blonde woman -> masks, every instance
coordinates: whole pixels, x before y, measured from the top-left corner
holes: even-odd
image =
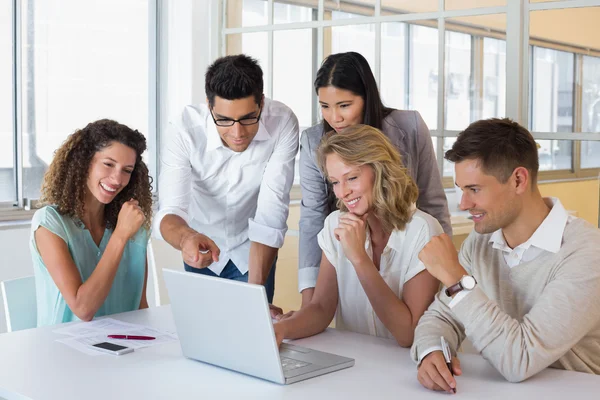
[[[318,236],[318,242],[323,254],[314,295],[309,304],[298,311],[281,316],[274,327],[278,344],[285,338],[300,338],[323,332],[335,316],[336,328],[393,339],[402,347],[411,347],[417,322],[433,300],[440,283],[429,274],[419,259],[418,254],[431,237],[443,233],[442,227],[435,218],[415,208],[418,192],[417,186],[402,165],[399,154],[387,137],[377,129],[367,125],[353,125],[340,133],[330,132],[323,139],[317,151],[318,164],[333,187],[339,210],[332,213],[326,218],[323,229]]]

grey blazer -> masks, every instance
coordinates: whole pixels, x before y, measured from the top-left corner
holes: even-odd
[[[303,131],[301,136],[299,172],[302,195],[300,220],[299,257],[299,267],[298,274],[299,290],[315,287],[322,254],[317,238],[318,233],[322,230],[325,218],[336,209],[336,200],[332,189],[318,167],[316,160],[316,150],[324,134],[322,123]],[[447,201],[443,188],[441,177],[437,164],[429,130],[419,113],[415,111],[394,110],[383,121],[382,131],[387,136],[400,152],[403,163],[418,186],[419,192],[417,207],[437,219],[447,234],[451,235],[452,231]]]

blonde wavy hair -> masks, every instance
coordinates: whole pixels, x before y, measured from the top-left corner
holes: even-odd
[[[109,204],[105,205],[104,218],[107,228],[112,229],[116,227],[119,212],[123,204],[131,198],[138,200],[141,209],[145,217],[144,227],[149,230],[151,225],[152,211],[152,179],[149,175],[147,166],[142,159],[142,154],[146,149],[146,140],[141,133],[115,121],[107,119],[103,119],[90,123],[84,128],[79,130],[68,136],[64,143],[56,150],[53,160],[44,176],[41,191],[41,201],[43,205],[55,205],[61,215],[78,219],[80,223],[85,213],[85,202],[88,172],[95,153],[109,146],[114,142],[122,143],[136,151],[136,162],[129,183]]]
[[[326,168],[326,160],[328,155],[337,154],[345,164],[352,166],[370,166],[376,175],[373,187],[373,203],[372,208],[376,216],[381,222],[386,233],[391,233],[394,229],[403,230],[412,217],[414,204],[418,197],[418,188],[402,163],[400,154],[385,135],[377,129],[368,125],[358,125],[350,126],[339,133],[331,131],[323,137],[317,151],[317,162],[324,175],[329,179]],[[342,211],[349,211],[341,199],[337,199],[337,206]]]

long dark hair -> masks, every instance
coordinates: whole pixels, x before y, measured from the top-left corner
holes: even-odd
[[[384,106],[381,99],[374,76],[367,61],[361,54],[354,52],[347,52],[329,55],[323,62],[317,73],[314,85],[315,90],[318,96],[318,90],[323,87],[332,86],[341,89],[348,90],[357,95],[362,97],[364,102],[363,119],[363,124],[371,126],[381,130],[383,120],[393,109]],[[332,130],[331,126],[323,119],[324,134]]]

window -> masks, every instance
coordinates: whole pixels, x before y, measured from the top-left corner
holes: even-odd
[[[505,115],[506,79],[506,40],[484,37],[483,42],[484,57],[483,62],[483,81],[480,86],[482,94],[481,102],[482,106],[480,118],[484,118],[501,117]]]
[[[532,100],[531,110],[531,129],[536,132],[573,132],[573,121],[574,99],[573,95],[574,83],[574,54],[556,50],[534,46],[533,50],[531,96]],[[538,140],[540,165],[540,171],[551,170],[572,170],[572,141],[559,140]]]
[[[324,40],[325,56],[343,52],[355,51],[363,55],[368,62],[372,70],[375,68],[375,50],[373,45],[375,38],[375,25],[371,24],[364,24],[362,25],[346,25],[329,28],[324,28]]]
[[[312,29],[302,29],[300,30],[290,30],[274,32],[274,41],[273,62],[275,66],[273,76],[273,99],[283,102],[292,109],[298,118],[299,126],[303,129],[312,126],[312,113],[313,79],[312,46],[314,33]]]
[[[408,64],[409,84],[408,109],[413,109],[419,111],[430,130],[437,130],[438,96],[438,32],[436,24],[428,23],[429,26],[425,25],[409,24],[409,30],[410,38],[409,45],[410,47]]]
[[[267,76],[272,68],[271,86],[265,93],[286,103],[297,113],[302,125],[318,123],[320,117],[311,83],[324,57],[337,52],[357,51],[367,59],[376,77],[384,104],[392,108],[418,110],[430,129],[437,159],[448,187],[452,186],[453,165],[443,160],[444,152],[452,146],[458,133],[474,121],[484,118],[509,116],[528,126],[540,145],[541,179],[569,178],[593,175],[600,166],[600,141],[579,142],[574,132],[600,132],[600,54],[599,29],[600,7],[565,6],[561,9],[551,9],[556,5],[533,2],[528,16],[505,0],[490,0],[485,2],[445,1],[445,10],[451,10],[451,18],[439,9],[440,1],[356,0],[323,1],[323,14],[319,15],[318,0],[274,0],[272,10],[266,0],[227,0],[227,28],[222,31],[228,54],[249,50],[258,56]],[[530,38],[529,56],[517,70],[507,67],[507,50],[514,56],[515,50]],[[508,18],[529,17],[530,32],[507,34],[507,22]],[[287,57],[289,43],[294,43],[295,59]],[[235,52],[229,44],[233,39],[242,42]],[[414,13],[427,13],[428,20],[419,20]],[[251,34],[256,48],[245,44]],[[600,0],[588,0],[591,5],[600,5]],[[254,13],[255,23],[246,14]],[[445,58],[440,66],[440,54]],[[577,174],[585,169],[587,175]],[[523,102],[529,106],[527,114]],[[311,91],[302,89],[307,84]]]
[[[582,132],[600,132],[600,57],[583,56],[582,103]],[[600,168],[600,142],[583,141],[581,144],[581,168]]]
[[[8,193],[17,193],[17,185],[22,185],[22,199],[38,199],[44,173],[52,160],[54,152],[69,135],[93,121],[104,118],[113,119],[143,133],[148,138],[149,152],[155,152],[153,135],[156,127],[150,121],[149,72],[156,64],[156,60],[149,61],[149,51],[155,30],[150,21],[156,3],[143,0],[111,1],[50,0],[42,2],[18,2],[21,18],[19,24],[21,59],[16,65],[20,73],[16,88],[20,94],[21,128],[17,133],[13,126],[6,126],[6,121],[13,121],[10,116],[0,118],[2,139],[19,141],[22,149],[22,165],[6,165],[14,156],[14,146],[3,146],[3,152],[10,147],[11,155],[3,154],[0,180],[1,198],[9,199]],[[0,101],[3,114],[15,106],[13,99],[6,99],[5,94],[11,90],[0,90]],[[0,58],[0,81],[5,85],[5,60],[11,60],[10,54]],[[0,12],[0,29],[6,30],[6,6]],[[5,37],[9,38],[8,46],[13,46],[11,36],[3,33],[0,40],[0,49],[6,49]],[[12,178],[21,166],[23,171],[17,182]],[[151,173],[156,170],[154,165],[149,165]],[[8,18],[14,18],[9,11]]]
[[[545,136],[537,141],[539,145],[540,169],[542,179],[587,177],[597,176],[600,163],[597,156],[593,156],[600,148],[600,142],[584,141],[579,142],[577,132],[598,132],[598,126],[594,126],[595,116],[595,104],[598,98],[597,83],[600,76],[598,69],[600,54],[599,28],[597,22],[600,15],[600,7],[581,7],[554,9],[543,9],[543,5],[536,5],[536,9],[530,12],[530,78],[529,83],[530,101],[529,124],[534,136]],[[552,133],[561,136],[561,140],[552,140]]]
[[[398,109],[406,109],[408,106],[407,85],[409,69],[405,67],[408,59],[407,53],[408,49],[408,24],[394,22],[381,24],[381,66],[380,93],[383,101],[386,106]]]
[[[446,44],[445,52],[446,52],[445,66],[446,74],[445,96],[446,100],[445,125],[448,130],[463,130],[472,120],[473,107],[471,90],[472,86],[472,35],[457,32],[447,31],[445,36]]]
[[[12,0],[0,0],[0,142],[3,144],[0,147],[0,204],[5,203],[12,204],[17,200],[17,196],[15,176],[15,146],[13,131],[13,88],[12,78],[13,74],[12,67],[13,63],[12,46],[12,15],[11,11],[12,5]]]

